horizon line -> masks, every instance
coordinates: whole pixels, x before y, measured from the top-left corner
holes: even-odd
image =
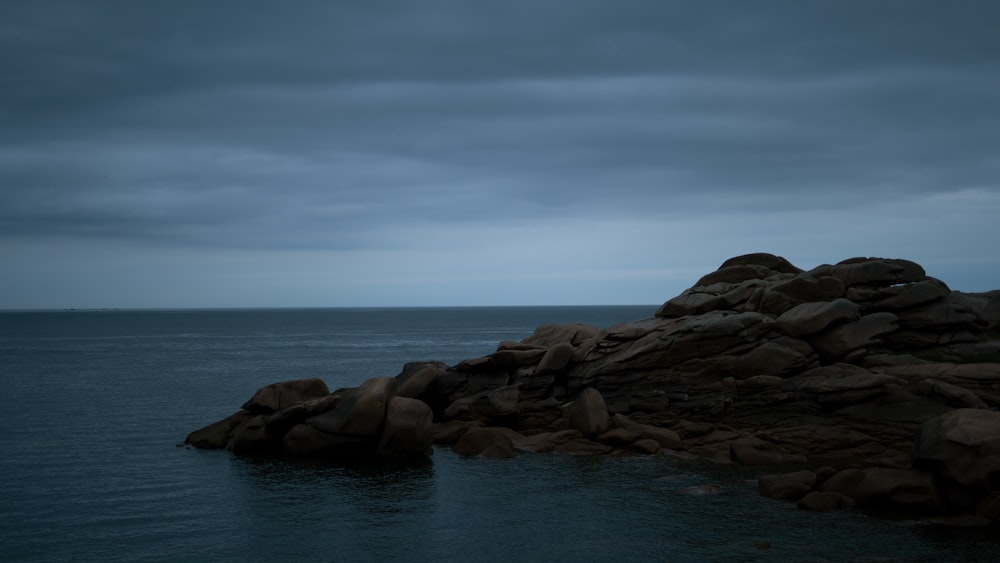
[[[531,305],[363,305],[341,306],[210,306],[203,307],[195,306],[161,307],[46,307],[24,308],[0,308],[0,313],[53,312],[144,312],[195,311],[281,311],[304,310],[388,310],[419,309],[463,309],[542,308],[653,307],[660,307],[663,303],[634,303],[632,304],[568,304],[546,305],[535,304]]]

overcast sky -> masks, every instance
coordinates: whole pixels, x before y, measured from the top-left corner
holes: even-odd
[[[0,10],[0,308],[657,304],[677,294],[732,255],[761,251],[782,255],[804,269],[858,255],[914,259],[954,289],[980,291],[1000,286],[1000,1],[693,1],[489,0],[193,1],[5,0]]]

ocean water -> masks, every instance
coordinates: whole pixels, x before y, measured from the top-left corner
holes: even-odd
[[[353,386],[372,376],[395,375],[406,361],[439,360],[452,363],[492,352],[499,341],[522,339],[544,322],[584,322],[604,327],[652,315],[656,307],[621,307],[0,312],[0,561],[21,561],[935,561],[1000,560],[1000,542],[977,534],[954,535],[920,523],[877,520],[857,513],[802,514],[792,504],[758,497],[752,470],[660,457],[577,457],[527,454],[511,460],[464,459],[441,447],[428,462],[312,463],[247,458],[177,447],[189,432],[234,412],[260,386],[290,378],[322,377],[330,387]],[[684,495],[681,488],[707,484],[721,485],[720,495]]]

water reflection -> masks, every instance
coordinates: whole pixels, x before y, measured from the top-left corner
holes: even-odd
[[[235,473],[248,485],[247,492],[253,494],[270,493],[290,499],[311,499],[334,496],[338,501],[352,503],[364,510],[379,513],[390,513],[403,511],[413,507],[415,501],[431,499],[434,492],[434,465],[427,459],[302,460],[298,459],[250,458],[233,457]]]
[[[394,554],[405,545],[421,553],[426,515],[435,512],[436,495],[434,464],[428,460],[357,460],[319,461],[233,457],[231,464],[231,481],[241,504],[240,545],[246,560],[310,560],[318,553],[339,553],[352,560],[348,554],[383,553]],[[405,541],[408,536],[416,539]]]

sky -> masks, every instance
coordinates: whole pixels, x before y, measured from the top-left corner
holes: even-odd
[[[0,309],[657,304],[675,296],[730,257],[751,252],[775,253],[806,269],[860,255],[911,259],[958,291],[1000,289],[1000,2],[989,0],[714,1],[624,0],[396,0],[203,1],[5,0],[0,10]]]

